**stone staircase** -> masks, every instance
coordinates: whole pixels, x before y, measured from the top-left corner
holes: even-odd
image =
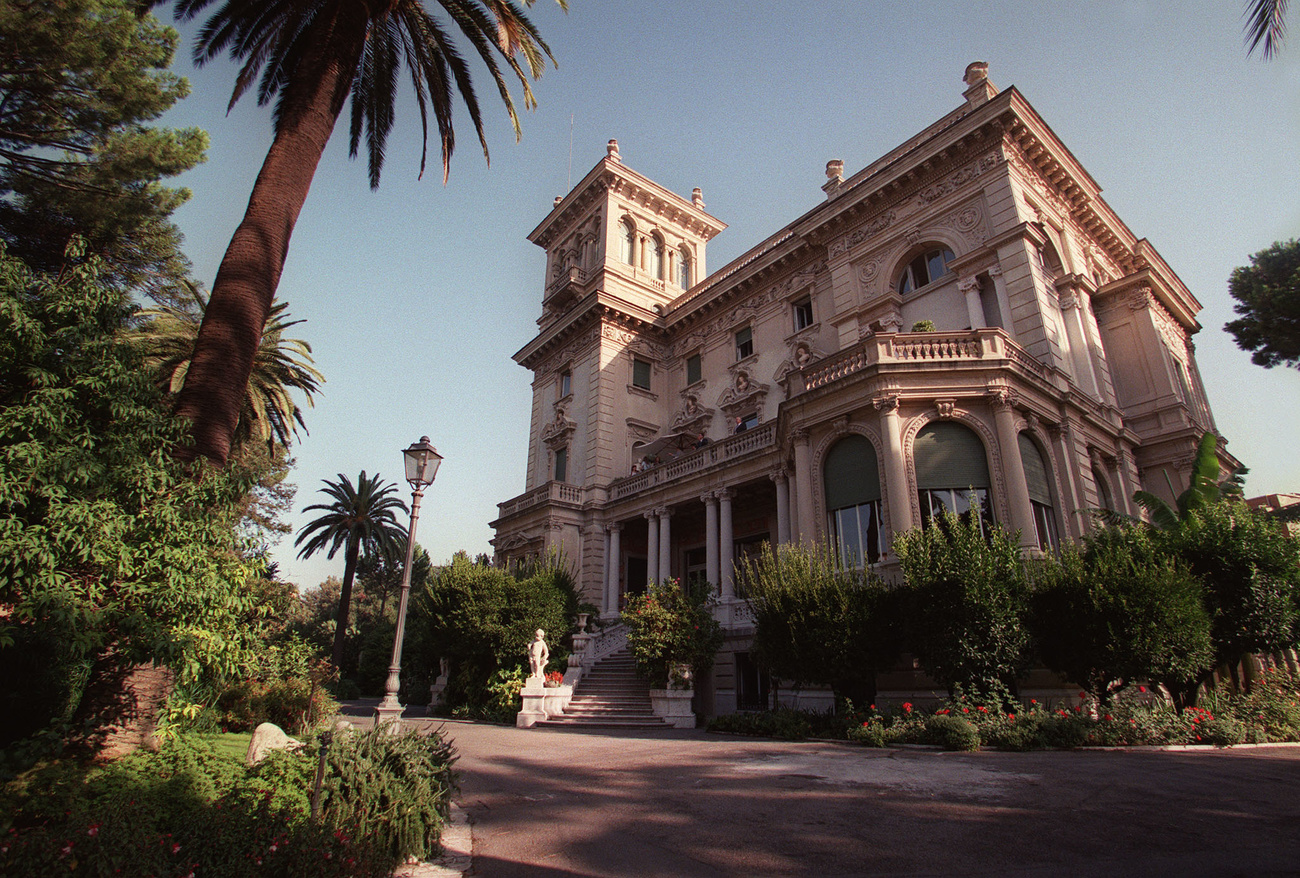
[[[538,721],[535,725],[556,728],[605,729],[633,730],[640,729],[669,729],[669,725],[652,711],[647,682],[636,676],[634,662],[628,650],[624,648],[602,658],[597,664],[585,673],[576,686],[572,698],[563,714]]]

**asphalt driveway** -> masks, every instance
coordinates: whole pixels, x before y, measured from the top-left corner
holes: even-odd
[[[1300,746],[1211,750],[954,754],[924,750],[874,750],[829,743],[791,743],[686,732],[623,734],[511,728],[451,721],[443,729],[459,748],[463,806],[473,822],[473,876],[776,876],[923,875],[1300,876]]]

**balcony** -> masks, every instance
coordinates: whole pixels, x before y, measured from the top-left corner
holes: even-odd
[[[913,365],[1008,360],[1042,380],[1050,380],[1050,370],[1011,341],[1003,329],[989,328],[956,332],[900,333],[883,333],[864,339],[861,343],[802,370],[803,390],[808,391],[828,385],[848,376],[875,366],[888,364]]]
[[[689,452],[673,460],[632,476],[613,482],[610,487],[610,499],[615,501],[629,497],[656,486],[670,483],[681,478],[701,472],[718,464],[732,461],[773,448],[776,443],[776,422],[772,421]]]
[[[557,503],[580,507],[583,501],[583,489],[579,486],[553,481],[545,484],[505,502],[498,504],[499,518],[504,519],[544,503]]]

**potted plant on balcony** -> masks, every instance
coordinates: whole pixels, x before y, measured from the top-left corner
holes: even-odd
[[[650,682],[650,696],[655,712],[671,725],[680,728],[693,728],[696,720],[691,708],[694,678],[709,671],[723,639],[721,627],[706,607],[707,588],[684,589],[676,579],[669,579],[660,584],[651,584],[645,594],[631,597],[622,613],[622,619],[628,630],[628,642],[639,673]]]
[[[928,320],[921,320],[914,323],[910,331],[914,333],[927,332],[933,332],[937,331],[934,321]]]

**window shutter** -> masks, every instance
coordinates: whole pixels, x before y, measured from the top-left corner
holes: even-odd
[[[1038,447],[1023,431],[1018,436],[1018,443],[1030,500],[1049,506],[1052,504],[1047,466]]]
[[[881,499],[881,493],[876,454],[870,441],[861,435],[852,435],[838,441],[827,456],[824,468],[824,482],[826,497],[826,510],[833,510],[856,506]]]
[[[982,443],[973,431],[957,423],[941,421],[929,424],[920,431],[914,443],[914,457],[918,490],[937,489],[990,488],[990,482],[986,454]]]

